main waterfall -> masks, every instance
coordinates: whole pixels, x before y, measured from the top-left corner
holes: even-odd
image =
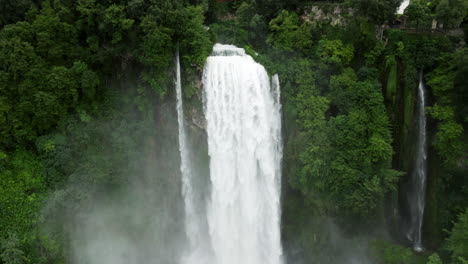
[[[408,235],[413,244],[414,251],[423,251],[422,240],[422,232],[423,218],[425,206],[426,181],[427,167],[427,154],[426,131],[426,120],[425,107],[426,103],[425,92],[425,87],[423,81],[423,75],[421,71],[419,79],[418,92],[418,108],[417,112],[418,116],[417,122],[418,128],[417,146],[415,161],[412,176],[410,200],[410,227]]]
[[[263,66],[257,63],[241,49],[233,46],[216,44],[205,66],[203,81],[205,97],[204,105],[207,124],[208,148],[210,159],[211,197],[207,207],[207,217],[213,257],[213,264],[282,264],[282,251],[280,239],[280,187],[282,150],[281,145],[281,122],[278,77],[274,77],[271,86],[268,75]]]

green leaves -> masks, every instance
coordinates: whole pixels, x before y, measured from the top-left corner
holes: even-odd
[[[6,25],[12,23],[14,23],[23,19],[25,15],[29,8],[33,7],[33,1],[27,0],[5,0],[0,2],[0,28],[1,28]]]
[[[21,264],[25,263],[25,259],[24,253],[20,248],[20,242],[16,235],[10,234],[8,238],[2,239],[0,239],[0,248],[2,253],[0,254],[0,258],[4,264]]]
[[[23,41],[18,38],[14,38],[10,39],[0,38],[0,61],[2,61],[0,68],[2,77],[0,81],[3,82],[1,87],[6,90],[6,83],[9,81],[17,81],[23,78],[30,69],[31,65],[38,64],[40,60],[39,57],[35,54],[34,49],[29,43]]]
[[[464,129],[454,118],[455,116],[453,107],[447,106],[442,106],[437,104],[431,107],[429,112],[433,118],[439,121],[437,128],[436,138],[433,144],[438,151],[441,156],[448,162],[454,162],[460,156],[463,151],[463,144],[461,141],[463,134]]]
[[[466,15],[468,7],[468,3],[464,0],[440,0],[436,8],[436,17],[443,22],[445,27],[458,27],[463,20]]]
[[[172,31],[168,28],[163,27],[155,22],[155,18],[152,16],[147,16],[143,18],[140,26],[145,34],[143,37],[142,50],[142,61],[147,64],[151,65],[152,64],[157,65],[162,63],[162,67],[166,67],[168,62],[168,53],[171,53],[171,37]]]
[[[324,191],[329,193],[331,187],[331,199],[345,212],[352,212],[358,215],[371,215],[376,208],[381,206],[380,202],[387,191],[391,190],[398,178],[399,173],[388,173],[392,156],[391,137],[385,112],[375,107],[362,106],[358,103],[352,107],[348,114],[339,115],[329,121],[331,126],[329,132],[331,136],[331,151],[330,156],[333,161],[327,177],[330,184]],[[362,97],[355,102],[365,102]]]
[[[14,142],[31,143],[36,137],[53,129],[59,120],[64,117],[69,110],[74,108],[82,98],[92,99],[99,84],[99,79],[95,72],[88,68],[86,63],[74,60],[82,53],[82,49],[78,44],[78,34],[74,26],[61,21],[57,13],[48,3],[44,3],[41,9],[31,14],[29,22],[20,22],[14,25],[7,26],[0,31],[0,59],[3,63],[0,67],[0,100],[3,104],[0,108],[0,126],[2,127],[0,145],[9,146]]]
[[[97,73],[88,68],[87,64],[77,61],[79,62],[75,62],[71,70],[76,77],[79,81],[79,85],[81,86],[81,92],[84,98],[88,100],[94,99],[96,92],[98,85],[99,87],[100,81],[99,77]]]
[[[124,6],[120,5],[112,4],[104,11],[103,21],[106,28],[112,35],[112,39],[111,43],[115,44],[121,41],[123,37],[124,32],[128,31],[132,26],[134,24],[134,20],[126,18],[124,10]]]
[[[143,18],[140,26],[143,32],[142,42],[139,51],[139,60],[148,67],[141,75],[142,80],[146,82],[158,95],[162,96],[166,95],[169,84],[173,80],[170,76],[170,71],[174,62],[175,47],[179,45],[179,51],[183,68],[188,69],[194,67],[201,68],[209,54],[212,47],[208,33],[203,24],[203,11],[201,7],[190,6],[170,11],[170,14],[166,14],[169,20],[164,22],[158,23],[159,18],[152,15],[148,15]]]
[[[34,41],[30,44],[34,45],[37,54],[51,63],[62,64],[67,64],[80,52],[80,48],[78,45],[78,32],[72,25],[62,22],[58,16],[48,4],[44,4],[44,6],[30,24],[32,32],[35,36]]]
[[[357,13],[365,18],[378,25],[381,25],[387,22],[391,21],[395,14],[397,9],[401,4],[402,0],[347,0],[349,6],[357,10]]]
[[[442,261],[437,253],[433,253],[433,254],[429,256],[427,264],[443,264],[443,262]]]
[[[41,160],[31,152],[24,150],[18,150],[9,157],[0,160],[0,206],[2,213],[0,216],[0,239],[5,238],[11,233],[23,234],[30,232],[38,216],[38,210],[41,205],[42,196],[44,191],[44,187],[45,167]]]
[[[450,230],[450,235],[447,241],[447,249],[451,252],[452,260],[454,264],[463,264],[467,263],[468,259],[468,208],[464,213],[460,214],[451,231]]]
[[[202,68],[206,59],[211,52],[212,46],[207,29],[204,25],[204,19],[202,7],[189,6],[180,10],[175,17],[177,19],[175,31],[176,35],[175,40],[179,45],[179,50],[182,57],[181,64],[187,68],[191,66]]]
[[[310,87],[301,87],[296,97],[298,124],[304,131],[306,142],[301,151],[299,158],[303,167],[295,177],[292,182],[294,186],[302,191],[307,196],[311,193],[320,194],[320,197],[326,201],[325,205],[334,205],[328,209],[337,214],[362,216],[374,214],[376,209],[380,207],[385,193],[395,189],[395,185],[401,173],[391,170],[392,148],[392,139],[389,127],[389,122],[383,103],[383,98],[380,87],[372,75],[367,76],[363,74],[363,79],[358,78],[352,69],[347,68],[340,74],[331,77],[328,98],[319,95]],[[335,115],[327,118],[331,109]]]
[[[269,37],[268,42],[279,48],[290,51],[297,49],[304,51],[312,48],[312,44],[311,25],[306,23],[300,23],[299,18],[297,14],[293,12],[289,12],[285,10],[282,10],[277,17],[270,21],[269,26],[271,32],[271,36]]]
[[[433,107],[428,108],[430,115],[438,122],[436,135],[433,144],[439,154],[445,160],[447,167],[452,167],[461,156],[466,145],[463,141],[463,134],[464,130],[462,125],[465,121],[463,116],[465,105],[459,98],[464,98],[466,93],[463,85],[459,86],[456,76],[463,72],[468,56],[463,55],[467,52],[461,49],[457,54],[447,55],[441,58],[439,66],[427,75],[428,81],[428,85],[432,88],[433,92],[436,97],[436,102]]]
[[[426,27],[430,27],[431,19],[432,21],[431,12],[429,8],[428,3],[428,2],[424,0],[418,0],[414,1],[410,1],[409,6],[405,9],[404,13],[409,17],[411,24],[415,25],[417,27],[415,28]]]
[[[36,136],[46,132],[53,128],[60,119],[65,116],[68,110],[76,106],[82,94],[83,96],[88,98],[93,97],[96,88],[99,83],[99,79],[95,73],[87,68],[86,64],[77,61],[72,68],[68,68],[61,66],[51,68],[50,70],[46,68],[39,69],[40,65],[35,65],[31,63],[27,72],[21,74],[22,79],[15,82],[15,77],[21,72],[19,68],[22,64],[19,58],[10,68],[19,69],[9,73],[10,78],[5,78],[0,84],[4,89],[0,90],[0,99],[7,103],[0,108],[0,121],[4,127],[3,134],[3,140],[14,139],[18,141],[28,141],[33,140]],[[14,113],[11,109],[15,109]]]
[[[270,22],[270,43],[290,56],[283,58],[275,53],[275,58],[281,58],[277,69],[282,77],[282,91],[286,102],[284,106],[287,118],[295,119],[295,124],[287,124],[290,135],[286,149],[287,169],[290,184],[301,192],[307,204],[313,205],[316,210],[335,216],[367,217],[374,215],[382,208],[384,195],[388,192],[396,189],[397,182],[402,173],[391,169],[391,164],[393,153],[390,125],[383,101],[382,89],[377,79],[379,75],[377,69],[362,67],[357,74],[352,68],[345,67],[353,61],[355,51],[352,45],[339,39],[322,39],[304,55],[291,56],[291,51],[300,49],[292,40],[302,25],[295,14],[283,11]],[[383,45],[375,56],[379,57],[383,50]]]
[[[410,248],[405,247],[385,241],[375,241],[372,246],[375,252],[375,256],[380,263],[391,264],[416,264],[423,263],[425,257],[418,256],[414,254]]]
[[[350,62],[353,57],[353,53],[354,51],[352,45],[344,45],[341,40],[331,40],[323,39],[319,41],[316,53],[320,60],[327,64],[336,65],[347,66]]]

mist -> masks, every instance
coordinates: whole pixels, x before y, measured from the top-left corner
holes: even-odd
[[[71,136],[86,134],[90,137],[82,142],[64,142],[56,147],[50,155],[67,160],[56,170],[63,170],[70,174],[69,179],[51,195],[42,212],[44,218],[42,232],[53,239],[48,243],[62,243],[67,263],[93,264],[146,263],[177,263],[185,246],[184,215],[184,206],[181,193],[181,182],[177,141],[177,122],[174,102],[157,105],[158,99],[154,100],[154,110],[147,116],[138,115],[138,111],[121,104],[125,97],[125,92],[119,93],[109,99],[115,108],[124,107],[122,115],[111,114],[86,122],[68,121],[67,126],[74,124]],[[54,137],[60,137],[59,131]]]

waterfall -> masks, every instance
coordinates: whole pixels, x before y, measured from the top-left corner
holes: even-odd
[[[410,2],[410,0],[403,0],[403,1],[397,11],[397,14],[403,14],[405,10],[408,6]]]
[[[422,240],[422,232],[423,218],[425,206],[426,179],[427,173],[427,154],[426,131],[426,119],[425,108],[426,104],[425,91],[425,87],[423,81],[423,73],[421,72],[419,77],[417,119],[418,131],[416,156],[412,176],[412,190],[410,204],[410,227],[408,235],[413,244],[414,251],[423,251]]]
[[[214,264],[282,264],[282,251],[280,239],[280,192],[282,147],[281,146],[281,124],[278,75],[273,77],[271,84],[267,73],[263,66],[257,63],[240,48],[229,45],[216,44],[205,66],[203,79],[205,116],[207,121],[208,148],[210,160],[211,195],[207,205],[207,217]]]
[[[180,168],[182,179],[182,191],[185,207],[185,225],[186,235],[189,241],[187,251],[183,257],[182,262],[191,263],[191,260],[198,251],[198,249],[202,244],[202,234],[199,215],[197,211],[196,202],[196,193],[193,187],[192,179],[193,175],[191,163],[189,155],[189,149],[187,143],[187,138],[184,121],[183,104],[180,66],[179,56],[179,52],[177,48],[176,57],[176,78],[175,82],[176,90],[177,103],[176,107],[177,111],[179,148],[180,158]]]

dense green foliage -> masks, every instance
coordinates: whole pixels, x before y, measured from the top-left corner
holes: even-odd
[[[435,10],[436,13],[436,17],[449,27],[458,27],[463,20],[466,15],[468,7],[468,2],[461,0],[439,0]]]
[[[411,2],[405,10],[404,12],[407,16],[411,18],[411,22],[416,28],[423,27],[428,27],[431,22],[431,15],[430,10],[428,4],[428,2],[424,0],[417,0],[415,1],[411,1]]]
[[[447,249],[452,252],[451,258],[454,263],[460,263],[462,264],[467,263],[468,259],[468,233],[467,235],[468,229],[468,210],[461,214],[458,219],[450,233],[448,240]]]
[[[394,264],[425,264],[424,257],[417,256],[412,253],[411,249],[399,245],[395,245],[387,242],[381,241],[377,241],[372,244],[372,248],[375,252],[376,258],[377,263]]]
[[[357,52],[353,48],[353,42],[349,42],[347,38],[340,39],[335,37],[346,34],[345,29],[337,32],[333,39],[323,38],[314,42],[313,33],[318,34],[320,30],[309,24],[301,22],[294,12],[282,11],[277,17],[271,20],[268,42],[285,55],[274,54],[270,57],[283,56],[280,61],[287,65],[272,65],[272,70],[278,72],[286,85],[283,89],[286,113],[296,124],[289,123],[285,125],[298,128],[290,131],[291,139],[287,145],[287,164],[291,164],[288,175],[291,185],[301,191],[308,203],[315,204],[321,211],[327,211],[333,215],[374,215],[382,204],[384,193],[394,189],[400,173],[391,170],[392,148],[392,141],[389,121],[384,105],[380,86],[377,79],[377,69],[366,67],[354,69],[349,66]],[[287,60],[287,52],[300,51]]]
[[[431,24],[433,18],[439,23],[438,28],[458,28],[465,18],[468,11],[468,3],[463,0],[437,0],[433,1],[417,0],[415,1],[410,1],[410,4],[404,12],[410,19],[410,25],[414,26],[417,28],[430,28],[432,23]]]
[[[401,4],[403,0],[348,0],[350,6],[356,9],[360,15],[371,21],[380,25],[386,22],[390,22],[394,16],[398,8]]]
[[[129,182],[128,175],[146,175],[149,169],[159,172],[154,178],[158,202],[171,206],[178,194],[178,182],[173,177],[178,156],[168,150],[176,145],[172,100],[174,53],[179,49],[185,82],[184,92],[192,108],[200,107],[199,86],[202,67],[214,41],[242,46],[255,59],[280,76],[284,121],[283,241],[286,258],[306,263],[349,263],[349,258],[370,258],[377,263],[467,263],[468,190],[465,179],[467,170],[466,152],[468,51],[459,37],[438,32],[426,33],[434,17],[447,28],[467,27],[467,3],[462,0],[412,1],[405,12],[410,30],[386,29],[383,24],[392,22],[401,0],[295,1],[263,0],[252,1],[178,0],[141,0],[15,1],[7,0],[0,3],[0,263],[68,263],[70,226],[65,224],[73,212],[80,212],[103,192],[109,199],[116,198]],[[424,238],[430,254],[415,255],[394,229],[405,216],[401,193],[412,169],[411,161],[414,150],[415,107],[418,74],[422,70],[429,94],[428,101],[430,157],[427,209]],[[340,16],[342,22],[332,26],[330,21],[308,17],[311,6],[315,6],[331,17]],[[173,230],[159,230],[161,238],[177,233]],[[384,236],[380,230],[390,230],[393,236]],[[335,6],[340,6],[343,13],[335,14]],[[174,196],[165,196],[171,189]]]
[[[468,92],[466,86],[465,77],[468,72],[468,50],[464,49],[452,54],[445,54],[440,60],[438,67],[433,70],[428,76],[428,84],[432,87],[434,95],[436,99],[434,106],[430,108],[430,113],[438,122],[438,128],[434,144],[435,147],[441,156],[449,163],[455,163],[462,154],[464,147],[462,139],[463,133],[463,129],[467,124],[468,110],[466,104],[468,97]]]
[[[148,146],[149,129],[155,125],[155,102],[163,102],[172,81],[173,56],[178,46],[182,55],[182,61],[185,71],[196,73],[201,69],[212,45],[204,25],[203,9],[182,1],[99,1],[93,0],[73,1],[35,1],[2,1],[0,32],[0,166],[0,234],[1,246],[0,263],[63,263],[67,231],[60,217],[78,209],[103,188],[111,192],[125,185],[127,175],[141,171],[143,164],[131,163],[144,146]],[[56,223],[50,234],[43,234],[41,226],[45,223]],[[74,182],[74,188],[65,187],[70,182]],[[166,132],[160,130],[161,136]]]

